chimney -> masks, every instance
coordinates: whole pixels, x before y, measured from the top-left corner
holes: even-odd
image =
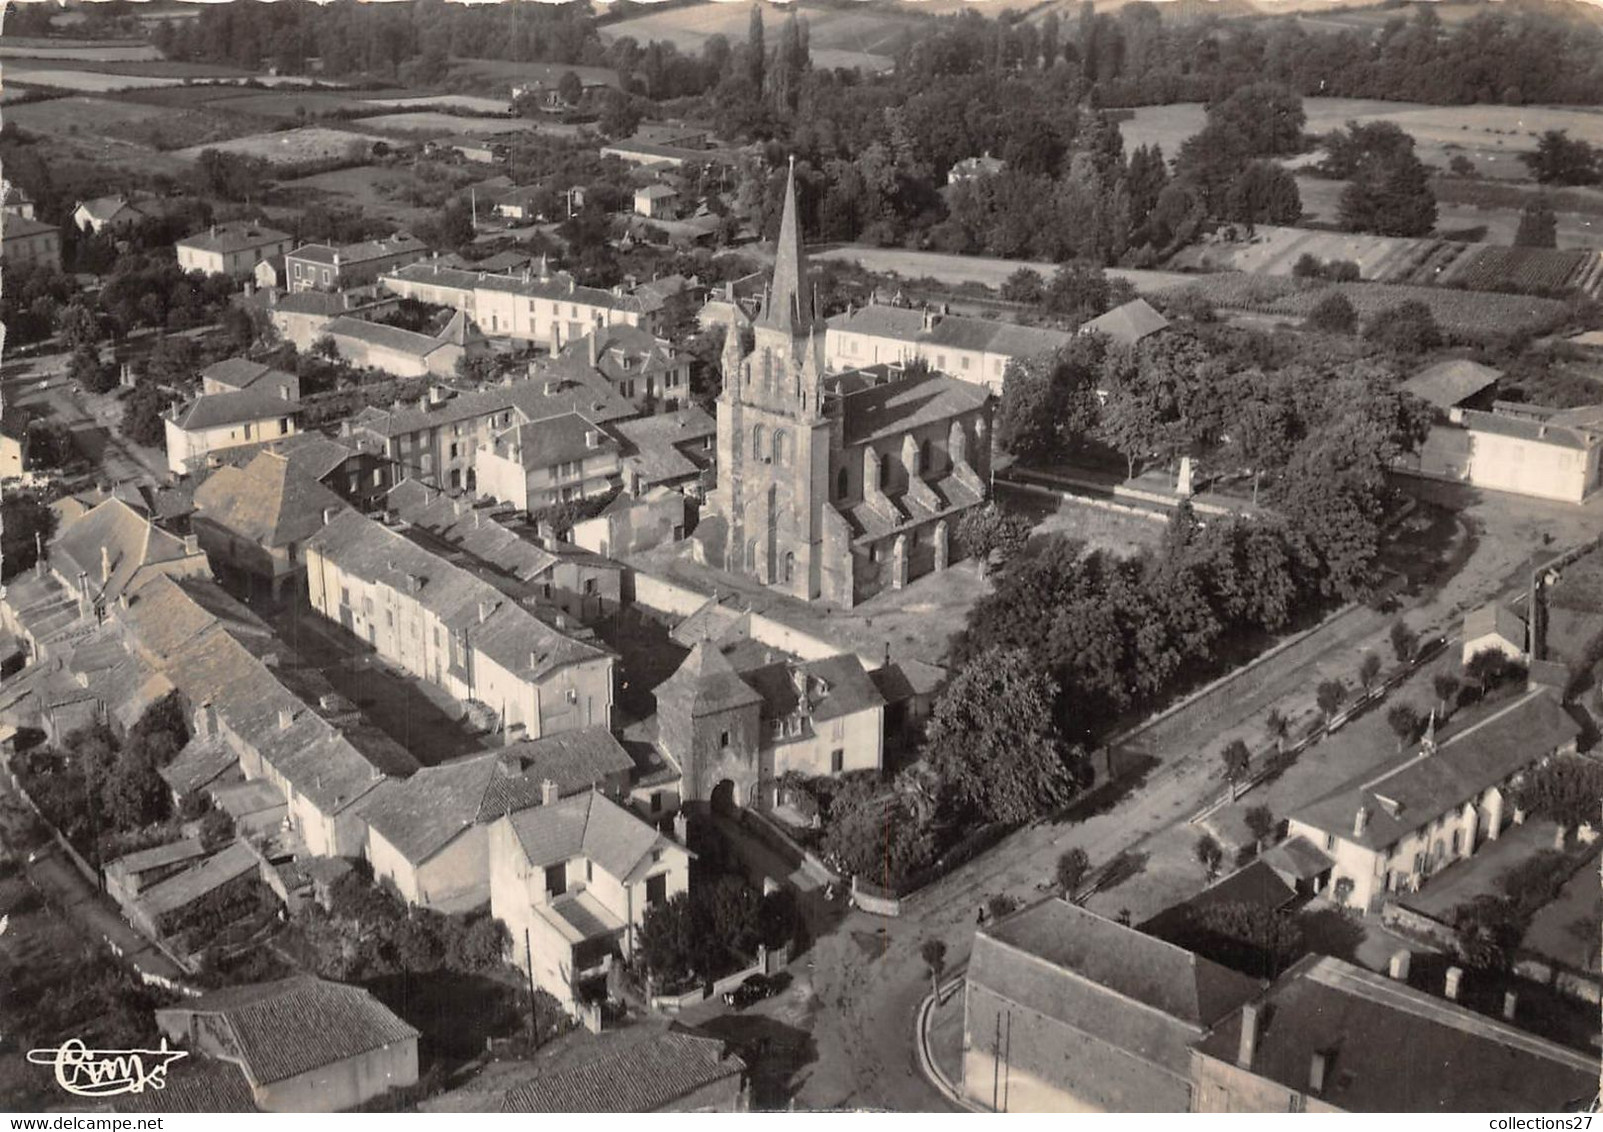
[[[546,380],[543,386],[543,393],[548,396],[554,395],[559,392],[561,388],[561,384],[560,380]]]
[[[279,709],[278,716],[279,730],[286,731],[292,726],[294,719],[294,714],[291,708],[284,707]]]
[[[408,573],[407,578],[408,592],[414,595],[418,593],[421,589],[423,584],[423,580],[421,576],[415,573]]]
[[[1318,1096],[1324,1088],[1330,1060],[1330,1054],[1325,1051],[1314,1051],[1311,1056],[1310,1062],[1308,1094]]]
[[[556,540],[555,527],[547,520],[540,520],[537,524],[537,544],[549,551],[554,549]]]
[[[1458,1001],[1460,994],[1464,973],[1463,969],[1457,966],[1448,967],[1446,974],[1444,990],[1445,997],[1453,1001]]]
[[[430,387],[429,396],[431,403],[438,405],[444,403],[446,399],[446,391],[444,387],[440,385],[434,385]]]
[[[593,369],[598,365],[599,359],[599,354],[598,333],[593,331],[588,338],[588,356],[589,364]]]
[[[281,383],[279,386],[280,399],[287,401],[291,399],[290,392],[290,386],[286,383]]]
[[[101,548],[101,579],[102,585],[109,584],[112,570],[111,567],[111,561],[109,548],[103,545]]]
[[[540,783],[541,793],[541,804],[549,806],[555,803],[558,798],[558,788],[556,783],[548,778]]]
[[[1506,1021],[1513,1022],[1516,1016],[1518,997],[1515,991],[1507,991],[1504,996],[1503,1007],[1503,1017]]]
[[[586,430],[585,436],[586,448],[593,449],[600,447],[600,435],[598,430]]]
[[[1262,1005],[1255,1002],[1246,1004],[1242,1009],[1237,1064],[1242,1068],[1250,1070],[1254,1062],[1256,1047],[1260,1034]]]
[[[682,845],[687,844],[688,834],[688,820],[683,810],[676,812],[672,820],[675,839]]]
[[[493,610],[494,606],[492,602],[486,601],[481,601],[478,605],[478,615],[479,623],[482,624],[487,620]]]
[[[184,546],[186,556],[196,556],[200,551],[198,543],[198,536],[192,534],[184,536]]]
[[[1400,949],[1391,956],[1389,967],[1389,975],[1393,980],[1406,983],[1409,977],[1411,964],[1411,952],[1407,949]]]
[[[211,738],[215,729],[215,712],[211,703],[208,701],[201,704],[195,713],[194,722],[194,730],[196,737],[203,739]]]
[[[330,506],[322,508],[322,524],[325,526],[329,524],[338,512],[338,508]]]
[[[1367,806],[1360,805],[1356,811],[1353,829],[1354,838],[1360,837],[1365,833],[1370,816],[1370,812]]]

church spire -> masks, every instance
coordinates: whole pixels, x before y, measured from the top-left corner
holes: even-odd
[[[794,170],[794,155],[790,159],[782,220],[777,243],[773,280],[758,325],[783,331],[793,337],[800,337],[812,326],[813,312],[804,290],[806,267],[797,212]]]

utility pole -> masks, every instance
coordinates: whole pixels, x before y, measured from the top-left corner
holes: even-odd
[[[530,1011],[531,1040],[534,1049],[538,1049],[540,1044],[538,1026],[538,1006],[535,982],[532,967],[532,951],[530,930],[525,928],[526,968],[531,998]]]

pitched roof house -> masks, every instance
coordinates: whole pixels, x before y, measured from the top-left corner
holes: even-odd
[[[886,364],[901,364],[920,358],[940,374],[981,385],[999,395],[1007,363],[1014,359],[1052,353],[1071,342],[1073,336],[1061,331],[995,320],[876,303],[829,318],[825,335],[826,363],[832,371]]]
[[[1192,1050],[1193,1110],[1199,1112],[1460,1112],[1589,1111],[1597,1102],[1598,1058],[1573,1051],[1340,959],[1310,953],[1287,971],[1266,991],[1228,1016]]]
[[[254,444],[287,436],[296,431],[301,405],[290,396],[288,385],[281,383],[276,390],[268,390],[263,382],[248,388],[228,392],[204,393],[185,404],[173,406],[164,418],[168,466],[175,476],[183,476],[196,469],[211,453],[228,448]]]
[[[1118,344],[1131,346],[1165,329],[1170,325],[1168,320],[1143,299],[1138,298],[1112,309],[1082,325],[1078,333],[1102,333]]]
[[[962,1093],[968,1100],[988,1110],[1013,1112],[1188,1111],[1191,1107],[1190,1046],[1258,993],[1262,984],[1166,942],[1102,918],[1064,900],[1053,897],[977,930],[965,985]]]
[[[489,826],[501,817],[597,787],[619,796],[635,763],[606,728],[592,728],[518,743],[421,770],[407,780],[388,783],[363,803],[362,813],[369,826],[367,854],[376,878],[390,880],[405,901],[445,912],[468,910],[490,899]]]
[[[506,1090],[500,1111],[511,1113],[746,1112],[745,1061],[730,1051],[726,1041],[676,1027],[580,1063],[538,1073],[531,1079]]]
[[[264,450],[243,468],[228,466],[218,469],[195,492],[196,513],[190,522],[201,547],[210,555],[215,568],[233,576],[253,592],[259,589],[276,601],[301,584],[305,568],[301,547],[331,515],[347,508],[345,502],[317,480],[294,472],[289,458]]]
[[[329,1112],[346,1110],[391,1090],[418,1082],[417,1042],[419,1033],[362,988],[302,975],[275,982],[237,986],[211,992],[155,1012],[158,1027],[166,1036],[192,1050],[235,1065],[248,1083],[257,1108],[272,1112]]]

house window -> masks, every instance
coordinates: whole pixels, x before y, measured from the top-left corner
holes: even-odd
[[[459,454],[459,446],[456,442],[452,442],[449,446],[449,454],[452,459],[456,458]]]
[[[588,596],[594,595],[596,591],[596,580],[593,578],[588,578],[584,580],[583,587],[584,594]]]
[[[287,560],[292,564],[297,563],[298,551],[297,545],[293,542],[289,542],[286,547]]]
[[[660,874],[646,879],[646,903],[648,907],[653,907],[664,902],[667,896],[666,891],[667,874]]]
[[[661,812],[663,805],[663,792],[659,791],[655,791],[650,796],[650,812],[654,814]]]
[[[1331,833],[1327,833],[1325,840],[1325,847],[1326,851],[1334,851],[1336,844],[1336,839],[1335,835]]]
[[[566,699],[569,704],[577,704],[578,700],[578,694],[577,690],[571,688],[566,690]]]
[[[247,441],[251,439],[251,432],[252,426],[248,423],[243,426],[243,438]]]
[[[545,886],[548,896],[560,896],[566,892],[566,863],[562,862],[545,868]]]
[[[288,435],[290,422],[288,418],[280,418],[279,427],[280,435]]]
[[[844,766],[844,751],[840,748],[836,748],[831,752],[830,761],[830,767],[831,773],[842,773]]]
[[[585,863],[586,873],[586,878],[587,882],[593,881],[593,862],[587,859]]]
[[[721,732],[719,745],[721,749],[728,749],[730,746],[730,732],[726,730]]]
[[[351,602],[350,590],[346,587],[342,587],[340,591],[340,600],[342,605],[349,606]]]
[[[843,467],[837,472],[836,485],[836,499],[845,499],[849,492],[849,477],[848,470]]]

